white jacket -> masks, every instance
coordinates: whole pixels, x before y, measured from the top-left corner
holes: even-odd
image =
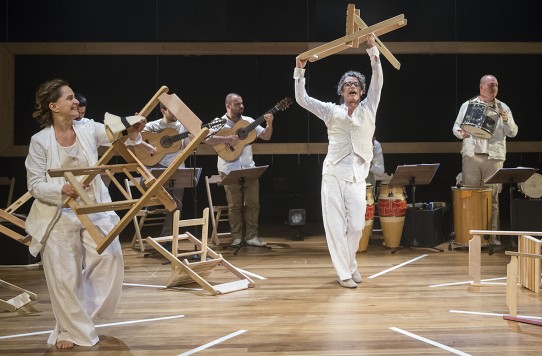
[[[63,177],[50,177],[47,172],[50,169],[61,168],[58,148],[53,127],[42,128],[44,129],[32,136],[25,164],[27,171],[27,185],[29,191],[35,199],[25,223],[27,231],[32,238],[30,252],[35,256],[40,252],[51,229],[59,218],[63,202],[66,197],[62,195],[61,190],[66,181]],[[98,146],[109,146],[110,142],[106,134],[104,125],[91,120],[73,126],[86,158],[90,166],[94,166],[98,160]],[[99,175],[92,181],[91,188],[97,203],[110,202],[111,198]],[[114,211],[106,212],[111,218],[111,222],[114,226],[120,219]]]

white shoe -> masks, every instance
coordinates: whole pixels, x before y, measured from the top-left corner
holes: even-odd
[[[493,237],[492,240],[492,245],[499,246],[501,246],[501,242],[499,237]]]
[[[338,281],[341,286],[347,288],[357,288],[357,284],[351,279],[341,280],[339,279]]]
[[[232,243],[233,246],[237,246],[240,245],[242,240],[239,238],[235,239],[234,239]]]
[[[257,237],[256,236],[252,238],[248,240],[247,239],[247,244],[249,245],[263,247],[267,245],[267,243],[266,242],[261,240]]]
[[[360,271],[356,271],[353,275],[352,273],[352,280],[356,283],[360,283],[362,282],[362,278],[359,272]]]

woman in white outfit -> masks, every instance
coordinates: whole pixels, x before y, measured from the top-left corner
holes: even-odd
[[[337,273],[339,284],[346,288],[355,288],[362,279],[357,267],[356,254],[364,225],[366,205],[366,185],[365,180],[368,175],[373,154],[372,138],[375,130],[376,113],[383,83],[383,76],[377,48],[372,33],[367,40],[367,52],[371,60],[372,72],[371,85],[366,92],[365,78],[360,72],[349,71],[344,74],[339,82],[337,93],[341,98],[342,105],[322,102],[308,96],[305,89],[304,69],[306,62],[296,58],[296,67],[294,72],[296,101],[301,105],[323,121],[327,127],[329,144],[326,158],[323,164],[321,194],[323,219],[328,247],[333,265]],[[367,92],[367,97],[361,102],[361,96]]]
[[[89,167],[98,162],[98,147],[110,144],[103,124],[90,120],[80,125],[73,125],[74,119],[78,117],[78,102],[68,83],[59,78],[44,83],[37,89],[34,116],[43,127],[41,131],[32,136],[26,161],[28,189],[35,199],[26,222],[26,229],[32,237],[30,251],[34,256],[41,252],[45,276],[56,321],[56,325],[48,340],[48,344],[56,344],[57,348],[72,348],[74,344],[82,346],[94,346],[99,340],[94,323],[95,318],[107,318],[112,315],[120,299],[123,279],[123,258],[118,238],[112,242],[101,255],[97,253],[95,243],[71,209],[62,205],[66,197],[78,198],[75,189],[62,177],[53,178],[48,175],[47,169]],[[120,218],[113,212],[90,213],[89,217],[104,235],[110,232]],[[111,201],[99,174],[86,189],[91,197],[98,203]],[[130,139],[137,140],[144,125],[138,124]]]

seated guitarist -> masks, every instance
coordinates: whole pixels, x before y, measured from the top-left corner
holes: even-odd
[[[148,132],[159,133],[166,129],[175,129],[180,134],[188,131],[186,129],[181,123],[161,102],[160,104],[160,110],[163,115],[161,119],[156,120],[146,123],[143,132]],[[179,153],[184,149],[190,138],[186,138],[180,147],[177,151],[164,154],[163,158],[155,165],[148,168],[167,168],[173,161]],[[184,192],[184,188],[171,188],[166,186],[166,188],[176,202],[178,210],[181,210]],[[166,215],[164,224],[160,236],[171,236],[172,232],[173,216],[174,212],[168,212]],[[148,148],[149,152],[156,151],[156,147]],[[184,162],[178,168],[185,168]]]
[[[229,209],[229,222],[234,245],[239,245],[244,238],[247,244],[255,246],[266,246],[266,242],[261,240],[258,235],[259,201],[259,180],[253,180],[245,184],[244,198],[245,202],[244,217],[246,235],[242,236],[243,231],[241,213],[243,205],[239,184],[233,184],[224,186]],[[255,121],[252,117],[243,116],[244,106],[242,97],[232,92],[225,97],[226,114],[222,117],[228,120],[223,128],[205,142],[213,146],[224,145],[231,148],[238,147],[242,140],[238,136],[234,127],[243,120],[250,124]],[[247,144],[236,159],[228,161],[219,155],[217,165],[219,173],[222,179],[232,171],[255,167],[251,145]],[[266,124],[265,128],[259,125],[254,129],[258,138],[265,140],[270,140],[273,129],[273,115],[269,113],[264,115]]]

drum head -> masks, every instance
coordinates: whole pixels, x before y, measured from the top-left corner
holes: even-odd
[[[521,192],[523,192],[526,196],[530,198],[537,199],[542,197],[542,175],[535,173],[528,179],[524,182],[519,184],[519,188]]]
[[[479,138],[488,139],[492,137],[492,134],[489,132],[480,127],[475,126],[468,124],[461,124],[460,126],[462,130],[463,130],[474,136]]]

